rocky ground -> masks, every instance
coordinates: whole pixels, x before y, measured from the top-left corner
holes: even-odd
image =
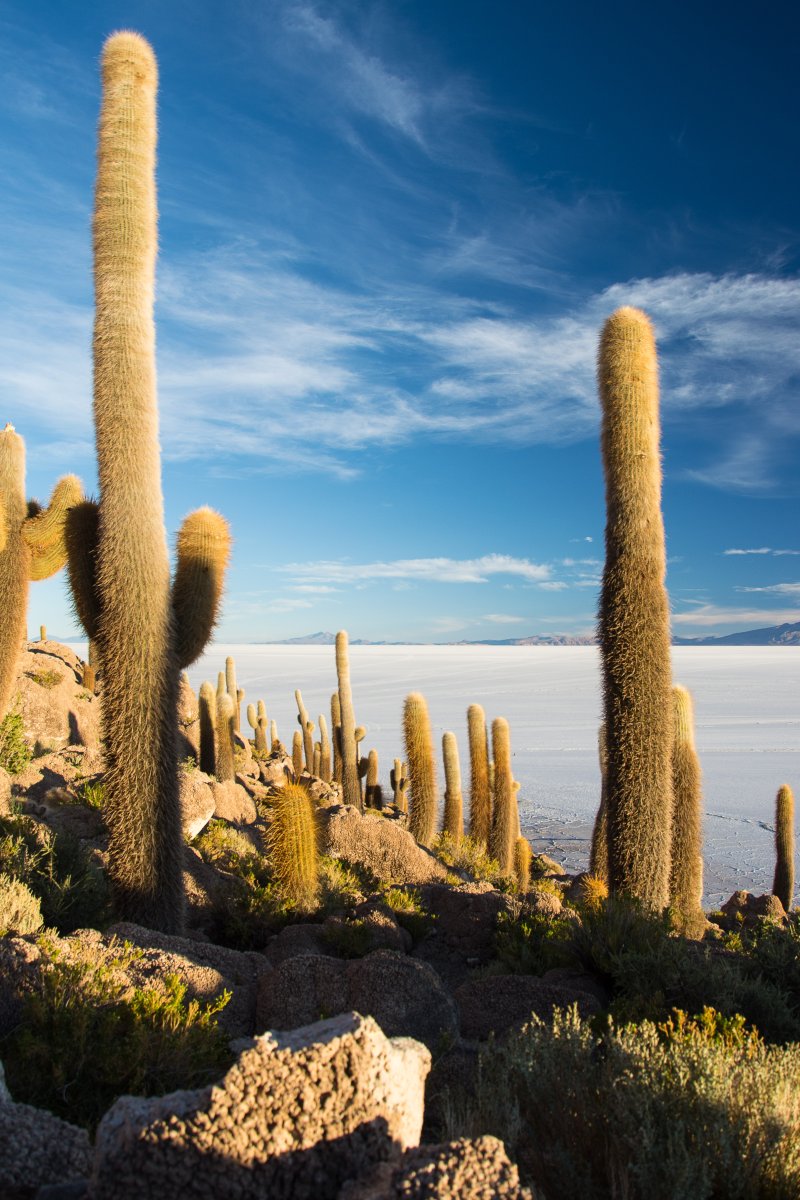
[[[245,738],[238,738],[236,782],[217,783],[188,762],[181,775],[188,916],[186,936],[172,937],[130,924],[100,920],[66,934],[8,934],[0,939],[0,1044],[19,1024],[26,999],[53,965],[107,962],[121,994],[178,980],[187,1000],[209,1005],[231,993],[219,1016],[231,1063],[211,1085],[145,1098],[122,1095],[103,1113],[92,1140],[85,1129],[40,1108],[17,1102],[0,1083],[0,1194],[7,1197],[122,1199],[152,1196],[381,1200],[396,1197],[531,1197],[499,1140],[488,1136],[441,1142],[445,1107],[455,1087],[469,1088],[480,1048],[491,1038],[504,1038],[531,1019],[574,1004],[583,1017],[598,1013],[609,1003],[603,975],[563,966],[537,975],[509,973],[495,954],[498,922],[521,912],[556,918],[583,883],[542,858],[535,863],[535,882],[523,897],[506,882],[446,861],[417,844],[397,812],[363,814],[342,804],[338,785],[303,777],[317,802],[323,854],[349,872],[350,886],[318,911],[265,924],[251,944],[219,944],[242,880],[198,847],[209,830],[261,853],[268,797],[286,781],[290,760],[281,750],[259,761]],[[0,811],[22,813],[30,829],[69,838],[102,873],[108,840],[102,814],[103,759],[99,731],[101,697],[82,687],[81,663],[67,647],[46,642],[29,644],[22,658],[18,689],[24,736],[34,755],[16,774],[0,771]],[[195,696],[186,684],[181,699],[181,724],[187,760],[198,758]],[[728,907],[731,921],[762,915],[773,901],[740,895]],[[115,954],[123,943],[134,949],[127,957]]]

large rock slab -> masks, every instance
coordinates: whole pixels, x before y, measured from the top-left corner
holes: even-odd
[[[421,890],[422,903],[434,919],[431,931],[413,951],[414,956],[430,964],[452,990],[467,979],[474,968],[484,966],[495,957],[495,936],[500,913],[515,913],[519,907],[519,901],[514,897],[494,890],[488,882],[466,883],[456,888],[445,885],[432,885]]]
[[[289,1029],[296,1025],[352,1009],[375,1018],[385,1034],[411,1036],[434,1048],[457,1034],[457,1013],[451,998],[432,969],[402,954],[381,949],[361,959],[347,961],[321,955],[304,955],[288,959],[259,974],[256,1028]]]
[[[92,1153],[88,1135],[85,1130],[69,1124],[47,1111],[27,1105],[0,1101],[0,1197],[33,1196],[41,1187],[87,1176],[91,1168]]]
[[[413,836],[396,822],[375,813],[368,812],[362,815],[354,806],[335,806],[318,810],[326,854],[369,870],[380,882],[419,885],[445,880],[447,873],[446,868],[432,853],[419,845]]]
[[[216,799],[210,778],[198,770],[181,770],[179,778],[182,831],[185,839],[191,840],[203,830],[215,814]]]
[[[431,1062],[427,1049],[410,1039],[387,1039],[374,1020],[351,1013],[285,1034],[267,1033],[246,1045],[235,1064],[215,1086],[153,1099],[123,1097],[114,1104],[97,1128],[95,1163],[89,1193],[93,1200],[139,1200],[143,1197],[179,1197],[183,1200],[335,1200],[344,1181],[363,1175],[375,1165],[418,1143],[423,1117],[424,1082]]]
[[[381,1164],[362,1180],[345,1184],[338,1200],[460,1200],[533,1200],[533,1192],[521,1186],[517,1167],[508,1158],[502,1140],[487,1135],[474,1139],[463,1139],[439,1145],[427,1145],[406,1151],[397,1163]]]
[[[79,657],[68,647],[52,641],[28,643],[20,658],[15,690],[19,695],[25,733],[38,755],[69,745],[83,745],[95,752],[100,747],[99,700],[84,689],[81,683],[82,668]]]
[[[555,1009],[577,1004],[579,1013],[584,1018],[599,1012],[602,1006],[596,996],[579,988],[564,984],[547,983],[538,978],[525,975],[496,975],[467,982],[457,989],[454,997],[459,1010],[461,1035],[465,1038],[483,1040],[492,1034],[501,1035],[525,1025],[534,1014],[544,1020],[550,1020]]]

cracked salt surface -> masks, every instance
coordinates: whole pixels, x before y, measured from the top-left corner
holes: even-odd
[[[572,871],[587,868],[590,833],[600,793],[596,746],[601,711],[599,657],[595,647],[354,646],[349,650],[356,719],[368,729],[363,749],[377,748],[385,790],[393,758],[402,755],[401,722],[403,697],[411,691],[422,691],[427,699],[440,760],[441,733],[450,729],[457,733],[466,792],[469,774],[465,710],[471,702],[481,703],[489,721],[500,714],[510,720],[515,777],[521,782],[521,825],[537,851],[546,851]],[[789,647],[674,647],[673,676],[694,694],[698,747],[704,774],[706,905],[716,905],[738,887],[762,893],[771,887],[774,858],[773,813],[776,790],[785,782],[800,792],[800,649]],[[235,656],[239,686],[245,689],[248,701],[262,698],[287,743],[298,724],[293,692],[299,687],[312,720],[322,711],[330,724],[330,695],[337,685],[333,647],[217,644],[188,673],[195,690],[204,679],[215,680],[227,654]]]

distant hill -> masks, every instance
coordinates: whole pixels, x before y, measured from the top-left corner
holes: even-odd
[[[800,646],[800,621],[771,627],[739,632],[727,635],[696,638],[673,637],[672,644],[682,646]],[[443,644],[462,646],[582,646],[597,644],[593,635],[531,635],[525,637],[501,639],[465,640]],[[285,640],[274,644],[287,645],[310,645],[331,646],[335,645],[335,634],[330,632],[319,632]],[[351,639],[350,645],[367,646],[430,644]]]
[[[795,622],[740,632],[722,636],[699,638],[687,638],[673,637],[673,643],[677,645],[698,646],[702,645],[717,646],[775,646],[800,645],[800,622]]]

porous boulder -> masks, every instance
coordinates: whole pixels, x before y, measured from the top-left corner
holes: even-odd
[[[0,1197],[34,1196],[39,1188],[88,1176],[91,1167],[92,1153],[87,1132],[62,1120],[45,1110],[0,1099]]]
[[[256,1028],[290,1029],[295,1025],[352,1009],[374,1018],[387,1036],[411,1036],[434,1048],[443,1038],[454,1037],[457,1031],[457,1013],[452,1000],[433,971],[424,964],[392,951],[380,950],[361,958],[349,961],[321,955],[303,955],[286,960],[259,974]]]
[[[757,924],[765,918],[781,924],[786,923],[787,915],[781,900],[776,896],[769,893],[757,896],[745,890],[738,890],[720,908],[725,917],[721,923],[725,929],[735,930],[743,924],[749,927]]]
[[[488,882],[475,882],[454,888],[446,885],[432,885],[421,889],[421,897],[425,908],[434,919],[431,930],[413,951],[415,957],[427,962],[435,969],[451,989],[466,980],[473,969],[488,964],[495,955],[495,936],[500,913],[517,913],[520,904],[516,898],[494,890]]]
[[[242,826],[252,824],[258,819],[258,813],[254,801],[241,783],[234,781],[219,782],[214,780],[211,784],[211,790],[214,802],[214,816]]]
[[[261,1200],[264,1196],[309,1200],[335,1200],[345,1180],[360,1177],[377,1164],[418,1143],[422,1122],[425,1078],[431,1065],[428,1050],[410,1039],[387,1039],[373,1019],[350,1013],[281,1035],[270,1032],[246,1044],[234,1065],[216,1085],[195,1091],[185,1091],[154,1099],[121,1097],[104,1116],[97,1130],[95,1160],[89,1193],[92,1200],[141,1200],[142,1196],[179,1196],[184,1200]]]
[[[508,1158],[502,1140],[487,1135],[474,1139],[462,1139],[438,1145],[427,1145],[406,1151],[396,1163],[380,1164],[364,1179],[346,1184],[341,1190],[339,1200],[459,1200],[534,1200],[532,1191],[520,1185],[518,1169]]]
[[[525,975],[496,975],[466,982],[453,995],[459,1011],[461,1036],[468,1039],[484,1040],[492,1034],[501,1035],[522,1027],[535,1015],[546,1021],[551,1020],[554,1010],[576,1004],[581,1017],[586,1018],[600,1011],[602,1006],[596,996],[568,983],[547,983],[538,978]]]
[[[42,754],[69,745],[83,745],[95,752],[99,752],[99,700],[82,686],[82,662],[71,648],[52,641],[28,643],[21,655],[15,689],[20,698],[20,708],[25,734],[36,754]]]
[[[396,822],[368,810],[363,816],[354,806],[335,806],[319,810],[319,819],[326,853],[332,856],[367,870],[377,879],[385,883],[420,885],[445,880],[447,873],[446,868],[432,853],[419,845],[411,833],[401,828]]]
[[[184,838],[191,840],[201,832],[215,814],[216,800],[209,777],[198,770],[191,769],[180,771],[180,798],[182,829]]]

